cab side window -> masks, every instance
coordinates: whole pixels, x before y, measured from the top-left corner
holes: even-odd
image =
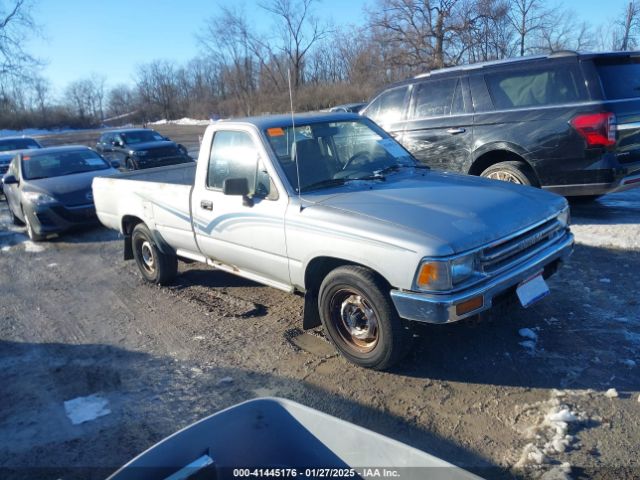
[[[374,100],[366,110],[365,115],[378,123],[383,124],[402,120],[404,116],[404,110],[405,100],[408,88],[406,86],[393,89],[383,93]]]
[[[246,178],[249,186],[249,195],[268,196],[271,186],[267,175],[262,171],[258,161],[258,150],[251,136],[247,132],[233,131],[219,131],[214,135],[209,162],[207,185],[210,189],[222,190],[225,178]]]
[[[464,105],[463,101],[461,83],[458,78],[451,78],[447,79],[426,81],[416,85],[412,118],[422,118],[447,116],[464,113]]]

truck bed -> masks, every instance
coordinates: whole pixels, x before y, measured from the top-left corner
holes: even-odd
[[[123,222],[132,219],[139,219],[153,230],[157,230],[171,245],[190,251],[198,252],[192,229],[190,210],[190,192],[195,179],[196,164],[190,164],[156,168],[123,173],[107,177],[96,178],[93,182],[93,190],[97,216],[104,225],[123,232]]]
[[[183,164],[125,172],[117,175],[117,179],[159,183],[167,183],[179,185],[193,185],[195,179],[196,163],[191,164]]]

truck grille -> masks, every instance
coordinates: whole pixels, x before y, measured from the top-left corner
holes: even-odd
[[[153,158],[170,157],[174,157],[180,155],[179,151],[174,147],[164,147],[160,148],[156,148],[149,150],[149,155]]]
[[[543,223],[513,237],[495,243],[484,249],[480,253],[480,264],[483,272],[489,274],[495,274],[507,269],[512,266],[525,260],[534,254],[539,250],[553,244],[567,234],[567,229],[563,227],[557,219],[554,218]]]

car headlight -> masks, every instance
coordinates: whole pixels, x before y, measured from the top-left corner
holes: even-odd
[[[138,156],[144,156],[148,155],[149,152],[145,150],[140,150],[142,151],[135,151],[134,150],[133,155]]]
[[[53,197],[47,194],[42,193],[38,192],[31,192],[27,191],[22,193],[24,199],[36,205],[42,205],[54,203],[57,203],[57,200]]]
[[[480,274],[477,269],[476,257],[472,254],[458,257],[453,259],[441,260],[426,260],[420,265],[417,276],[416,284],[419,289],[431,291],[444,291],[449,290],[475,276]]]
[[[570,224],[570,211],[568,205],[557,217],[558,222],[565,228],[569,226]]]

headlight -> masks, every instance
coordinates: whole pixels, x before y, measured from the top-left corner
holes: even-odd
[[[149,152],[145,150],[140,150],[142,151],[135,151],[134,150],[133,155],[138,156],[144,156],[148,155]]]
[[[558,220],[561,225],[565,228],[569,226],[570,222],[570,211],[568,205],[557,217]]]
[[[31,192],[27,191],[22,193],[24,199],[36,205],[42,205],[46,204],[57,203],[57,200],[51,196],[47,194],[36,192]]]
[[[432,291],[443,291],[452,289],[454,287],[479,274],[476,268],[476,260],[475,255],[467,255],[448,260],[428,260],[423,262],[419,267],[416,283],[419,289]]]

